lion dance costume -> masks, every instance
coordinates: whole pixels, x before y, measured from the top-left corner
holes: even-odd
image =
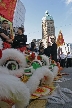
[[[15,105],[15,108],[23,108],[27,106],[28,105],[31,98],[32,94],[35,94],[35,92],[42,84],[49,85],[53,82],[54,78],[57,76],[58,72],[58,68],[57,64],[53,64],[52,66],[50,59],[44,55],[40,56],[36,55],[38,54],[32,53],[26,53],[26,51],[24,52],[20,52],[20,51],[16,49],[8,48],[3,49],[2,42],[0,39],[0,107],[3,108],[12,108],[13,105]],[[48,94],[48,91],[47,92]]]

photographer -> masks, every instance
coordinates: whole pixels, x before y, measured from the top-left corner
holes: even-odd
[[[22,33],[24,33],[24,29],[21,27],[18,28],[18,32],[17,37],[16,35],[13,41],[12,48],[19,48],[26,47],[27,37],[27,36]]]

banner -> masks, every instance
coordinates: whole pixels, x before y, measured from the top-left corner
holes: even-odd
[[[1,16],[6,19],[10,21],[11,23],[13,20],[14,12],[16,5],[17,0],[0,0],[0,16]]]
[[[58,47],[61,46],[63,46],[64,42],[65,44],[63,37],[63,35],[60,29],[59,34],[57,39],[57,43],[56,41]]]
[[[8,19],[6,19],[1,16],[0,15],[0,19],[1,23],[3,20],[7,20]],[[10,24],[11,24],[13,23],[8,20],[9,25]]]

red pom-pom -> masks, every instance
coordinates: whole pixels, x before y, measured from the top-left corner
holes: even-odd
[[[34,60],[35,58],[35,53],[32,53],[31,56]]]
[[[17,49],[20,50],[22,52],[26,51],[26,47],[22,47]]]
[[[8,43],[4,42],[3,45],[3,47],[4,49],[11,48],[11,45]]]
[[[2,50],[0,48],[0,60],[2,57]]]
[[[37,56],[37,58],[38,60],[42,60],[42,57],[41,56]]]

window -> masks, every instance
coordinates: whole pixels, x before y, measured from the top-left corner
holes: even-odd
[[[69,51],[69,46],[68,48],[68,53]]]
[[[52,30],[54,27],[51,27]]]
[[[66,51],[66,46],[65,49]]]
[[[49,24],[54,24],[52,22]]]
[[[48,33],[49,36],[52,36],[50,35],[52,34]]]
[[[50,31],[50,29],[47,30]]]

